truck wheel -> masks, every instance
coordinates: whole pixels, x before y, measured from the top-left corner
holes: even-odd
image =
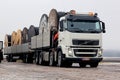
[[[23,63],[27,63],[27,55],[25,54],[23,54]]]
[[[49,64],[50,66],[54,66],[54,56],[53,52],[50,52],[49,59]]]
[[[25,63],[26,63],[30,62],[28,60],[28,54],[26,54],[25,57]]]
[[[26,63],[26,54],[23,54],[23,59],[22,57],[23,63]]]
[[[60,50],[58,53],[57,66],[59,67],[63,67],[64,66],[63,62],[63,58],[62,53]]]
[[[98,62],[94,62],[96,63],[90,63],[90,67],[95,68],[98,66]]]
[[[32,63],[33,61],[30,55],[28,54],[24,54],[23,57],[23,62],[26,63]]]
[[[39,55],[39,64],[42,65],[43,65],[43,56],[42,51]]]
[[[27,62],[29,63],[33,63],[33,55],[31,54],[27,54]]]
[[[7,54],[6,59],[9,63],[10,61],[9,60],[9,56]]]
[[[13,58],[12,54],[10,54],[6,57],[8,62],[13,62]]]
[[[36,52],[35,58],[35,62],[38,66],[39,62],[39,54],[40,53]]]

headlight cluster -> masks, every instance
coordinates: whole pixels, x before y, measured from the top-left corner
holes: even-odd
[[[71,48],[68,48],[68,56],[73,56],[73,52]]]
[[[103,52],[102,48],[101,50],[100,48],[98,51],[98,56],[101,57]]]

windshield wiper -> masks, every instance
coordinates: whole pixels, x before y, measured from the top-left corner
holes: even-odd
[[[79,30],[75,30],[74,32],[85,32],[83,30],[77,29]]]
[[[100,33],[100,31],[92,30],[93,29],[88,29],[88,32],[93,33]]]
[[[90,31],[90,33],[99,33],[99,31]]]

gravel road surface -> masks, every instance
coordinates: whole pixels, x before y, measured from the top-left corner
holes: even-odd
[[[72,64],[74,65],[70,68],[62,68],[56,67],[44,66],[32,64],[28,64],[17,62],[9,62],[11,63],[6,62],[2,62],[1,64],[0,62],[0,80],[120,80],[120,63],[104,62],[100,63],[98,67],[96,68],[89,68],[91,67],[83,68],[79,68],[78,64]]]

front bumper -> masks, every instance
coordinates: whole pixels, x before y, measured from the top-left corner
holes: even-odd
[[[101,58],[92,58],[86,57],[88,58],[83,57],[85,58],[64,58],[63,60],[70,62],[78,63],[83,62],[99,62],[103,60],[102,56]]]

